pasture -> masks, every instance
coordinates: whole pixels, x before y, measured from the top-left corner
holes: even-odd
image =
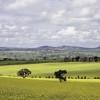
[[[29,77],[34,76],[38,76],[36,77],[42,76],[40,77],[52,76],[50,77],[54,76],[54,72],[61,69],[63,70],[64,69],[68,71],[67,76],[75,77],[80,76],[85,76],[89,78],[99,77],[100,75],[100,63],[96,63],[92,62],[92,63],[87,62],[89,63],[75,62],[71,63],[72,62],[68,63],[46,63],[36,64],[32,64],[16,65],[0,66],[0,75],[7,76],[17,76],[18,69],[19,70],[23,68],[28,68],[32,73],[33,74]]]
[[[87,82],[86,79],[84,82],[78,81],[74,81],[68,80],[68,82],[62,82],[64,83],[57,82],[59,81],[55,79],[46,80],[38,79],[34,79],[12,78],[0,77],[0,100],[100,100],[100,80],[97,81],[99,82],[93,82],[93,79],[91,82]]]
[[[0,100],[100,100],[100,79],[94,79],[92,78],[96,76],[100,77],[100,63],[85,63],[75,62],[73,63],[52,63],[32,64],[20,65],[16,65],[0,66]],[[49,78],[38,78],[39,76],[44,77],[49,76],[53,76],[53,73],[60,69],[65,69],[68,71],[67,76],[67,77],[70,76],[76,78],[74,77],[81,76],[85,76],[92,79],[68,79],[67,82],[59,82],[58,79],[53,78],[47,79]],[[24,79],[16,76],[17,71],[23,68],[27,68],[32,71],[32,75]],[[37,78],[32,78],[32,76],[37,76]]]

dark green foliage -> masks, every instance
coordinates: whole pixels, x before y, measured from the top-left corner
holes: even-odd
[[[55,59],[51,58],[53,59],[47,58],[49,59],[42,59],[44,58],[40,59],[32,59],[28,60],[24,59],[18,60],[20,59],[14,59],[6,58],[2,60],[0,60],[0,65],[11,65],[24,64],[31,64],[40,63],[44,63],[57,62],[100,62],[100,57],[96,56],[90,57],[83,57],[77,56],[73,58],[69,57],[61,58],[59,57]]]
[[[71,60],[67,57],[65,57],[64,60],[64,62],[69,62]]]
[[[86,79],[86,76],[84,76],[84,79]]]
[[[95,56],[93,57],[95,62],[97,62],[99,57]]]
[[[94,79],[100,79],[100,77],[94,77]]]
[[[31,75],[31,71],[27,69],[22,69],[18,71],[17,74],[19,76],[23,77],[24,78],[28,76],[30,73]]]
[[[78,78],[79,79],[80,79],[79,75]]]
[[[47,77],[50,78],[50,76]]]
[[[80,56],[78,56],[76,57],[75,58],[77,62],[80,60]]]
[[[83,57],[82,61],[83,59],[83,62],[85,62],[87,61],[87,57]]]
[[[70,79],[70,76],[68,76],[68,79]]]
[[[65,81],[66,81],[66,77],[63,76],[68,73],[67,72],[66,70],[58,70],[60,71],[56,71],[54,74],[56,79],[57,78],[58,78],[60,82]]]

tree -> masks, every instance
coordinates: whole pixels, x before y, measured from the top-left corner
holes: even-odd
[[[75,58],[77,62],[80,60],[80,56],[78,56],[76,57]]]
[[[58,70],[60,71],[56,71],[54,74],[56,79],[57,78],[58,78],[60,82],[65,81],[66,81],[66,76],[63,76],[67,74],[67,71],[65,70]]]
[[[23,77],[24,78],[28,76],[30,73],[31,75],[31,71],[27,69],[22,69],[18,71],[17,74],[19,76]]]
[[[87,61],[87,57],[84,57],[83,60],[85,63]]]
[[[98,60],[98,57],[96,56],[93,57],[95,62],[99,61]]]
[[[68,57],[65,57],[64,60],[64,62],[69,62],[70,61]]]
[[[45,60],[48,58],[46,56],[42,58]]]

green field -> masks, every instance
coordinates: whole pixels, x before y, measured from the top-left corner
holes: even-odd
[[[100,79],[99,82],[92,82],[94,81],[88,82],[84,82],[78,81],[80,82],[74,81],[76,82],[69,80],[71,81],[61,83],[56,80],[52,80],[51,78],[51,81],[47,80],[31,79],[13,78],[0,77],[0,100],[100,100]]]
[[[100,63],[82,63],[76,62],[78,63],[52,63],[36,64],[18,65],[0,66],[0,100],[100,100],[100,79],[92,79],[94,76],[100,77]],[[31,76],[35,76],[39,77],[40,76],[44,77],[49,76],[53,76],[53,73],[60,69],[66,69],[68,72],[67,76],[76,77],[79,75],[80,76],[85,76],[91,79],[68,79],[67,82],[59,82],[58,79],[52,78],[49,79],[45,78],[31,78]],[[16,76],[17,71],[23,68],[27,68],[32,71],[32,75],[27,78],[24,79]]]
[[[31,72],[32,70],[32,75],[30,76],[38,76],[36,77],[42,76],[40,77],[53,76],[54,74],[54,72],[60,69],[66,69],[68,72],[67,76],[77,77],[78,76],[85,76],[89,78],[93,78],[97,76],[98,78],[100,75],[100,63],[93,63],[95,62],[91,63],[87,63],[76,62],[72,63],[48,63],[34,64],[18,65],[1,66],[0,67],[0,75],[7,76],[16,76],[18,71],[19,70],[23,68],[28,68]]]

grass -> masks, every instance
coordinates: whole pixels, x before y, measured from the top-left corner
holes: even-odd
[[[92,78],[96,76],[100,76],[100,63],[82,63],[76,62],[78,63],[73,62],[75,63],[48,63],[36,64],[18,65],[0,66],[0,75],[2,75],[4,76],[0,76],[0,100],[100,100],[100,80],[92,79],[69,79],[67,80],[69,81],[60,83],[58,80],[59,79],[54,79],[38,78],[34,78],[28,77],[24,79],[16,76],[17,71],[23,68],[27,68],[32,71],[32,76],[44,76],[44,77],[49,75],[53,76],[53,73],[58,70],[61,69],[66,69],[68,72],[67,76],[71,76],[75,77],[79,75],[80,76],[85,76],[90,77]],[[11,76],[8,76],[9,75]]]
[[[32,76],[45,76],[43,77],[48,76],[53,76],[53,73],[58,70],[61,69],[66,69],[68,72],[67,76],[71,76],[75,77],[80,76],[86,76],[92,78],[96,76],[100,76],[100,64],[99,62],[97,63],[92,62],[94,63],[84,63],[78,62],[74,62],[72,63],[46,63],[36,64],[16,65],[0,66],[0,74],[5,76],[9,75],[14,76],[16,76],[16,74],[18,71],[19,70],[23,68],[27,68],[32,71]]]
[[[29,79],[15,78],[0,77],[0,100],[100,100],[100,82],[92,82],[94,81],[88,82],[80,82],[74,81],[72,83],[70,79],[70,81],[61,83],[56,80],[50,81],[44,80],[40,79],[42,80]]]

